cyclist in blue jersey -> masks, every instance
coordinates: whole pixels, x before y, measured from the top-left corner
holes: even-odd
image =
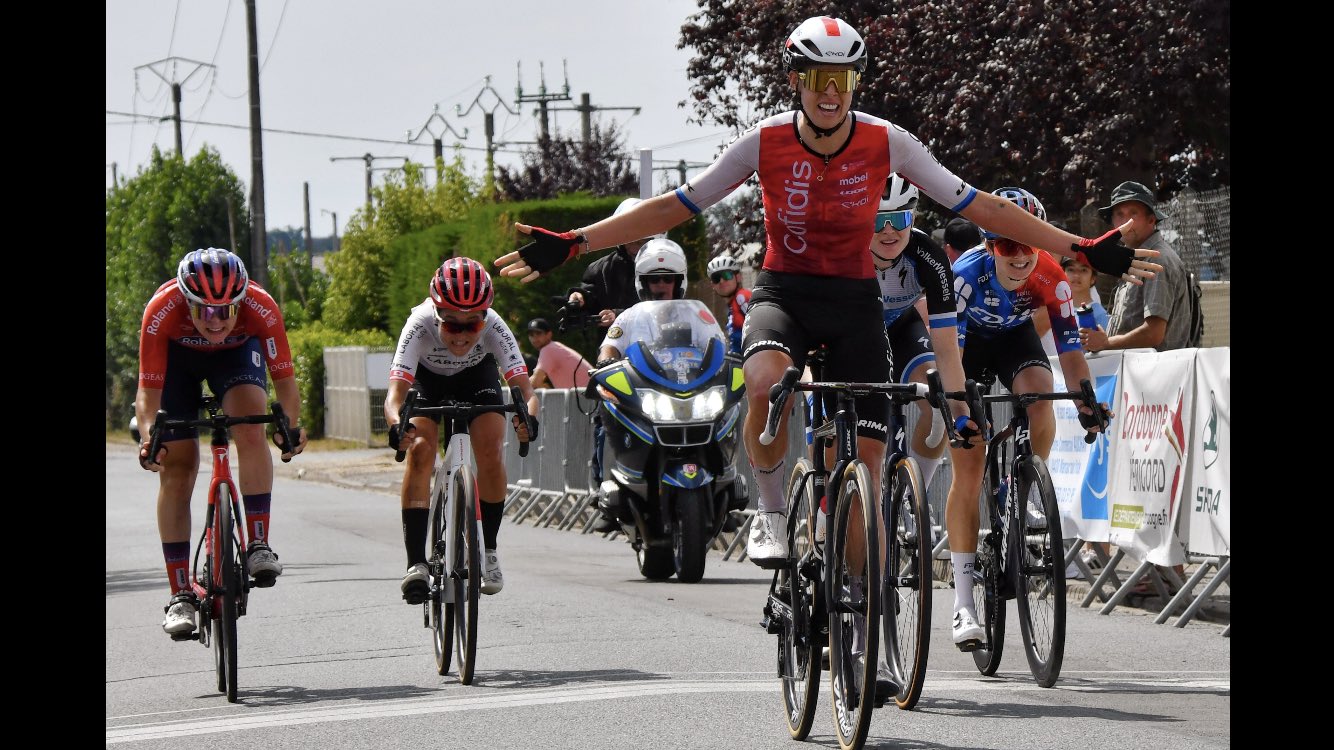
[[[982,380],[985,372],[993,373],[1011,393],[1050,392],[1053,386],[1053,373],[1032,320],[1035,309],[1047,309],[1067,389],[1079,392],[1081,380],[1091,376],[1081,348],[1070,285],[1058,263],[1046,252],[984,229],[985,246],[965,252],[953,265],[955,294],[959,316],[957,333],[966,378]],[[977,621],[973,590],[973,573],[979,526],[979,495],[983,478],[985,451],[978,449],[952,451],[953,477],[947,501],[946,516],[955,581],[955,609],[951,638],[962,651],[978,649],[985,632]],[[1033,450],[1046,460],[1055,437],[1054,409],[1051,401],[1039,401],[1028,407]],[[1001,188],[993,193],[1045,222],[1045,210],[1036,197],[1021,188]],[[1100,431],[1090,408],[1079,404],[1080,422],[1091,432]]]

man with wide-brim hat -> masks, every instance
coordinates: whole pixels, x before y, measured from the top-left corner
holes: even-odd
[[[1156,197],[1149,188],[1139,182],[1125,181],[1113,189],[1109,205],[1098,209],[1099,215],[1115,228],[1130,223],[1123,231],[1123,240],[1127,246],[1157,250],[1160,254],[1156,260],[1164,269],[1141,286],[1124,282],[1118,285],[1110,312],[1109,328],[1079,329],[1085,351],[1094,352],[1110,349],[1154,348],[1160,352],[1189,346],[1190,328],[1189,285],[1188,272],[1180,257],[1158,229],[1158,223],[1167,219],[1167,215],[1158,210]]]

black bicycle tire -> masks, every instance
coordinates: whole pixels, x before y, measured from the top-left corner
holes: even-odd
[[[802,741],[808,736],[814,720],[820,682],[822,645],[817,635],[817,599],[821,594],[818,581],[807,584],[793,585],[805,580],[798,569],[799,561],[814,544],[814,523],[819,523],[818,498],[814,498],[814,484],[805,478],[814,470],[811,461],[803,457],[794,466],[787,488],[789,529],[789,565],[778,573],[792,616],[784,619],[778,638],[778,671],[789,731],[793,740]],[[804,648],[796,643],[804,628],[807,644]]]
[[[987,510],[988,526],[991,530],[979,535],[974,566],[974,602],[979,624],[984,628],[983,646],[972,652],[975,665],[983,676],[994,676],[999,668],[1003,656],[1006,612],[1005,600],[1001,593],[1002,577],[1006,572],[1001,564],[1004,552],[1003,539],[991,539],[990,535],[1001,527],[1000,511],[995,502],[996,488],[994,473],[989,470],[985,478],[981,502]]]
[[[1064,551],[1059,510],[1050,476],[1040,457],[1030,456],[1019,461],[1016,472],[1015,502],[1010,505],[1014,515],[1009,522],[1016,554],[1013,559],[1022,561],[1015,572],[1017,606],[1025,652],[1031,672],[1038,686],[1051,688],[1059,677],[1063,659],[1066,609]],[[1035,488],[1046,519],[1045,533],[1028,533],[1026,505],[1032,500],[1029,490]],[[1045,540],[1037,555],[1029,557],[1029,542],[1038,538]],[[1050,604],[1049,618],[1039,622],[1043,608],[1034,605],[1044,601]]]
[[[915,707],[922,694],[930,646],[932,587],[931,564],[932,542],[929,505],[917,463],[912,457],[905,457],[892,467],[892,480],[885,495],[886,571],[882,616],[886,662],[898,677],[901,687],[894,700],[899,709],[910,710]],[[905,635],[911,643],[910,658],[905,658],[903,646]],[[899,612],[915,611],[916,619],[899,618]]]
[[[455,641],[460,684],[472,685],[475,669],[479,623],[479,605],[483,563],[475,482],[471,470],[464,465],[454,474],[455,490],[454,536],[455,540],[455,571],[463,570],[464,574],[455,576]]]
[[[228,702],[237,703],[238,674],[237,625],[241,588],[239,551],[234,534],[233,499],[228,485],[224,482],[219,484],[215,510],[216,518],[214,530],[219,537],[219,557],[221,561],[223,590],[221,596],[222,605],[220,616],[221,634],[220,643],[223,650],[227,678],[226,694]]]
[[[452,581],[443,575],[447,522],[445,515],[444,488],[440,486],[441,473],[437,472],[432,488],[430,516],[431,532],[428,564],[435,581],[431,596],[428,602],[429,612],[428,617],[432,632],[433,649],[436,661],[437,673],[442,676],[447,674],[452,663],[454,622],[452,607],[444,601],[447,597],[446,591],[452,592]]]
[[[883,568],[880,558],[880,520],[867,467],[860,460],[854,460],[847,467],[833,495],[836,501],[834,526],[826,541],[826,605],[828,609],[831,680],[831,700],[836,738],[841,750],[858,750],[864,745],[873,711],[877,670],[877,653],[880,631],[879,612],[882,595],[881,580]],[[863,595],[866,641],[860,664],[852,658],[850,650],[854,616],[846,611],[861,601],[842,602],[840,594],[848,567],[843,562],[850,547],[847,541],[853,508],[860,510],[864,557],[860,569],[865,575]],[[851,677],[856,678],[860,669],[860,686],[850,691],[840,689]]]

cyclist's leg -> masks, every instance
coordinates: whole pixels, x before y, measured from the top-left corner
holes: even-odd
[[[497,552],[497,538],[503,517],[504,501],[506,496],[507,478],[502,458],[505,430],[512,429],[509,415],[490,413],[476,416],[469,424],[470,441],[477,468],[476,480],[481,509],[484,561],[482,593],[495,594],[502,590],[504,583]],[[465,395],[461,397],[475,404],[501,405],[503,401],[499,373],[493,357],[489,355],[480,363],[458,374],[460,389]]]
[[[915,306],[894,323],[888,331],[893,363],[893,382],[904,383],[914,382],[925,384],[927,371],[935,366],[935,357],[926,328]],[[923,489],[928,488],[946,448],[944,425],[937,411],[924,399],[916,402],[919,413],[908,446],[910,455],[917,461],[922,475]]]
[[[439,441],[440,419],[435,416],[417,416],[410,419],[413,430],[411,440],[399,442],[406,455],[400,493],[402,528],[407,563],[406,572],[400,583],[400,589],[405,601],[410,604],[419,604],[429,597],[430,585],[426,546],[430,522],[431,484]],[[419,367],[416,380],[410,388],[419,394],[418,403],[423,406],[436,405],[442,397],[443,377]],[[404,389],[407,385],[405,381],[392,380],[389,385],[391,389]]]
[[[1053,391],[1053,377],[1050,363],[1033,325],[1022,325],[1007,334],[1004,347],[999,348],[996,353],[996,370],[1004,386],[1014,394],[1049,392]],[[1055,423],[1053,401],[1038,401],[1027,408],[1033,451],[1046,461],[1055,438]]]
[[[945,522],[948,535],[955,583],[954,620],[954,640],[956,644],[982,639],[984,633],[977,623],[973,576],[980,524],[979,500],[985,466],[985,446],[978,445],[971,448],[949,448],[953,474],[946,504]],[[961,354],[966,378],[978,379],[985,368],[991,348],[988,341],[970,336]]]
[[[167,449],[160,472],[156,512],[160,538],[172,597],[168,604],[163,627],[169,633],[189,633],[195,629],[194,614],[197,608],[190,585],[190,561],[191,527],[190,500],[197,477],[199,464],[198,430],[167,430],[163,436],[163,446]],[[159,406],[172,419],[193,418],[197,413],[202,395],[201,378],[195,374],[192,365],[199,357],[190,350],[174,345],[168,349],[168,361]],[[141,428],[146,436],[150,425]]]
[[[779,422],[776,438],[770,445],[762,445],[758,438],[765,428],[769,409],[768,394],[771,386],[779,381],[789,366],[804,367],[806,342],[801,327],[775,299],[751,306],[743,328],[744,374],[748,407],[743,436],[758,495],[758,509],[747,545],[747,554],[756,565],[771,565],[787,557],[786,502],[783,485],[786,479],[785,460],[787,445],[788,413],[786,409]]]

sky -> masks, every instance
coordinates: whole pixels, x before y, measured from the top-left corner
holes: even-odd
[[[448,159],[454,138],[436,113],[460,136],[469,172],[480,177],[484,171],[483,107],[494,110],[498,141],[532,141],[539,130],[535,103],[515,104],[517,83],[527,96],[539,93],[539,63],[544,64],[547,93],[560,93],[565,85],[564,62],[572,101],[550,103],[553,108],[570,108],[587,91],[594,106],[642,108],[637,116],[626,110],[594,113],[594,122],[621,125],[629,152],[652,147],[655,161],[710,162],[732,135],[719,125],[688,124],[689,110],[676,105],[689,97],[686,67],[692,51],[676,48],[684,20],[699,9],[696,0],[493,0],[484,4],[451,0],[257,0],[257,20],[267,229],[304,225],[303,184],[309,182],[312,235],[329,236],[335,212],[340,235],[365,198],[365,153],[431,163],[433,134],[443,138]],[[251,179],[246,21],[244,0],[117,0],[106,5],[106,187],[135,175],[146,165],[154,143],[165,153],[175,149],[173,113],[170,80],[182,83],[181,119],[215,124],[182,124],[182,144],[188,159],[206,144],[217,150],[249,191]],[[580,114],[553,112],[552,123],[562,134],[579,137]],[[497,165],[518,166],[518,153],[496,153]],[[483,93],[489,74],[491,87],[517,115],[511,115],[493,93]],[[460,118],[455,105],[467,109],[481,93],[481,102]],[[401,164],[399,159],[375,160],[376,168]],[[379,185],[387,172],[375,171],[372,180]]]

